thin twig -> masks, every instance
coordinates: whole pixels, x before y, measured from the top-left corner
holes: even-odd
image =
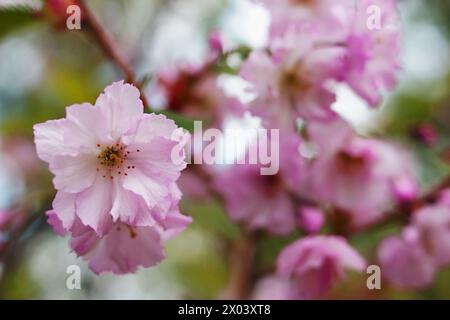
[[[85,0],[79,0],[79,3],[83,17],[83,21],[91,32],[97,43],[101,48],[107,57],[109,57],[124,74],[126,78],[126,81],[136,86],[141,91],[141,99],[145,107],[148,107],[148,103],[135,74],[133,70],[127,61],[123,56],[113,40],[100,23],[98,19],[85,3]]]

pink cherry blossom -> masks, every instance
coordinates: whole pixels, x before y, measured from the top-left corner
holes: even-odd
[[[349,245],[345,239],[337,236],[308,236],[293,243],[284,249],[278,257],[277,264],[278,275],[282,277],[288,277],[291,282],[291,286],[289,294],[289,299],[312,299],[319,298],[332,288],[336,281],[345,277],[345,271],[348,269],[360,272],[366,267],[366,261]]]
[[[250,91],[256,98],[250,102],[250,111],[265,120],[264,124],[269,127],[282,127],[289,124],[292,128],[295,119],[299,117],[307,119],[317,119],[324,120],[334,118],[335,114],[330,108],[335,99],[331,86],[338,77],[342,63],[343,53],[342,48],[334,46],[326,47],[321,47],[313,37],[307,37],[300,40],[289,34],[283,42],[278,44],[276,49],[270,53],[264,50],[254,51],[241,67],[240,76],[251,84]]]
[[[275,38],[281,36],[289,32],[305,32],[312,30],[324,32],[327,31],[327,35],[330,39],[341,37],[343,32],[343,26],[352,9],[351,1],[347,0],[253,0],[263,4],[270,12],[271,16],[270,37]]]
[[[144,114],[139,92],[135,87],[121,82],[116,82],[105,89],[93,106],[88,103],[67,107],[65,119],[48,121],[34,126],[36,147],[39,157],[49,163],[50,170],[55,176],[53,182],[58,191],[53,202],[53,209],[47,213],[49,222],[59,235],[70,233],[72,237],[73,249],[79,254],[90,260],[90,266],[95,272],[110,271],[117,273],[134,272],[138,265],[148,266],[157,263],[162,257],[161,234],[185,227],[186,223],[179,226],[172,225],[175,220],[179,219],[178,204],[181,194],[175,183],[186,164],[172,158],[172,149],[182,143],[176,137],[185,135],[173,122],[162,115]],[[128,230],[129,239],[124,239],[126,232],[118,232],[117,227]],[[130,245],[130,251],[126,251],[126,245]],[[190,218],[183,218],[187,223]],[[150,244],[151,238],[156,242]],[[117,241],[123,243],[121,248]]]
[[[261,175],[259,165],[234,165],[219,174],[215,184],[217,189],[223,196],[226,203],[226,210],[232,220],[236,222],[244,222],[248,229],[253,230],[260,229],[264,229],[276,234],[288,234],[294,230],[296,223],[296,218],[297,212],[295,203],[283,187],[283,181],[280,173],[273,175]]]
[[[160,203],[166,202],[171,193],[170,187],[178,178],[181,170],[185,167],[185,163],[174,163],[171,158],[171,151],[179,143],[171,137],[175,130],[179,130],[174,122],[161,115],[143,114],[143,105],[139,98],[139,91],[133,86],[118,81],[106,88],[104,93],[97,100],[95,106],[86,103],[67,107],[65,119],[48,121],[34,126],[36,147],[39,157],[50,164],[50,169],[55,176],[53,181],[58,193],[54,202],[55,212],[68,230],[77,216],[84,224],[91,227],[100,235],[104,234],[110,217],[125,223],[142,226],[151,224],[154,219],[151,210]]]
[[[217,173],[214,182],[215,188],[224,198],[227,212],[232,220],[236,222],[243,222],[249,230],[261,229],[270,231],[275,234],[288,234],[294,230],[298,224],[298,207],[291,186],[298,185],[301,174],[303,164],[298,149],[300,142],[300,137],[295,134],[280,137],[280,167],[279,172],[273,175],[261,175],[261,165],[257,164],[233,165]],[[297,144],[297,148],[292,147]]]
[[[391,282],[399,286],[421,288],[429,286],[432,282],[436,272],[436,267],[433,261],[427,254],[420,243],[419,235],[416,229],[410,228],[403,231],[403,236],[392,236],[385,239],[380,245],[378,252],[378,258],[382,271],[383,276]]]
[[[396,74],[402,65],[399,60],[401,45],[401,33],[399,23],[399,14],[397,9],[395,0],[363,0],[358,2],[358,6],[355,14],[355,18],[350,20],[353,24],[346,41],[346,56],[343,77],[346,82],[352,87],[355,92],[365,99],[370,105],[375,106],[379,104],[381,100],[380,90],[388,90],[393,89],[396,83]],[[380,18],[377,22],[376,15],[380,13]],[[370,12],[374,17],[369,16]],[[371,11],[374,7],[376,11]],[[380,25],[376,25],[379,20]]]
[[[349,84],[357,94],[363,98],[372,106],[378,105],[381,101],[381,91],[393,89],[396,83],[396,74],[401,66],[400,60],[401,38],[399,14],[395,0],[365,0],[357,1],[356,7],[354,2],[349,0],[314,0],[310,1],[282,0],[275,1],[269,0],[256,0],[269,9],[272,20],[270,30],[270,47],[285,42],[286,36],[294,34],[297,39],[295,43],[297,47],[301,48],[304,42],[314,38],[318,46],[322,48],[338,48],[342,49],[340,74],[339,79]],[[334,59],[329,56],[329,62],[335,65]]]
[[[383,217],[383,213],[396,203],[413,199],[418,193],[418,188],[416,180],[416,168],[413,160],[410,155],[399,146],[375,139],[364,138],[356,135],[348,125],[341,121],[333,123],[310,125],[309,133],[312,140],[316,142],[318,151],[309,172],[312,195],[319,200],[333,205],[348,215],[353,228],[360,228],[372,223]],[[328,137],[333,137],[332,141]]]
[[[391,236],[384,240],[380,245],[378,252],[378,258],[384,271],[384,276],[393,283],[405,287],[413,287],[422,288],[431,285],[439,268],[445,267],[450,265],[450,207],[444,198],[444,202],[440,201],[436,204],[427,206],[414,212],[411,224],[406,227],[400,236]]]
[[[412,221],[412,225],[417,229],[420,236],[420,239],[428,255],[432,257],[436,265],[439,267],[450,265],[450,207],[444,204],[437,203],[437,205],[429,206],[415,212]]]

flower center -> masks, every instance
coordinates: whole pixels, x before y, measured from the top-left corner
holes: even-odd
[[[114,166],[120,163],[123,163],[122,156],[122,151],[114,146],[109,146],[102,150],[98,156],[101,165],[110,166]]]
[[[308,78],[307,72],[304,70],[286,69],[288,70],[283,70],[279,76],[279,87],[282,94],[293,98],[298,96],[299,93],[304,93],[308,92],[311,87],[311,84]]]
[[[104,178],[108,178],[113,179],[115,175],[128,175],[128,170],[135,169],[135,166],[130,164],[126,164],[126,162],[131,153],[130,151],[126,150],[126,147],[119,143],[118,143],[104,147],[97,143],[97,148],[101,149],[97,157],[99,161],[100,166],[97,167],[97,172],[102,172]],[[136,152],[140,152],[140,150],[136,150]]]
[[[363,169],[366,164],[366,159],[364,156],[351,154],[348,152],[344,151],[340,151],[337,155],[337,165],[339,168],[341,170],[348,173],[356,173]]]

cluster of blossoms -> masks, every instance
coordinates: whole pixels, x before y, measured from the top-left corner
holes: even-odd
[[[276,1],[254,0],[265,4],[272,14],[272,23],[268,48],[253,52],[241,68],[241,76],[253,85],[252,89],[257,97],[250,106],[253,113],[264,118],[267,125],[282,126],[296,118],[326,120],[337,116],[330,107],[336,99],[333,89],[337,83],[345,82],[372,106],[376,106],[381,102],[381,89],[392,89],[395,84],[395,76],[400,64],[398,60],[399,55],[400,33],[395,0],[358,0],[355,8],[354,1],[345,0],[333,1],[324,0],[310,1],[294,1],[288,0]],[[374,17],[370,16],[371,8],[375,8]]]
[[[190,219],[179,212],[178,203],[182,195],[176,183],[181,171],[185,168],[185,162],[176,163],[172,157],[172,150],[182,140],[174,138],[184,135],[173,121],[162,115],[144,114],[139,90],[131,85],[118,82],[107,87],[97,100],[94,106],[88,103],[73,105],[67,108],[65,119],[47,121],[34,127],[37,152],[40,158],[49,164],[50,171],[55,175],[53,182],[57,191],[52,210],[47,212],[49,222],[59,235],[71,234],[70,246],[72,250],[89,261],[89,267],[96,273],[110,271],[118,274],[135,272],[140,265],[147,267],[157,264],[165,257],[162,241],[182,230],[190,223]]]
[[[360,271],[365,270],[366,262],[343,237],[319,235],[329,216],[335,230],[344,233],[363,230],[395,213],[396,206],[413,201],[419,194],[417,171],[414,160],[408,152],[398,144],[361,136],[333,110],[337,85],[345,84],[374,108],[381,103],[383,91],[394,89],[399,65],[401,34],[396,0],[321,0],[305,1],[283,0],[253,0],[270,10],[271,20],[268,42],[265,48],[252,51],[239,68],[238,75],[249,84],[249,91],[254,98],[244,106],[231,102],[217,86],[217,74],[211,69],[209,60],[200,68],[183,69],[171,74],[161,74],[160,81],[165,89],[169,108],[190,115],[200,114],[212,118],[214,125],[221,127],[225,114],[242,115],[245,110],[262,120],[262,127],[280,129],[279,155],[280,169],[276,175],[266,176],[260,174],[260,165],[233,165],[223,170],[206,170],[212,177],[212,189],[224,200],[228,215],[235,222],[241,223],[248,231],[262,230],[278,235],[288,235],[300,227],[307,235],[284,249],[279,256],[277,274],[262,280],[256,291],[256,296],[264,298],[317,298],[326,293],[337,279],[343,278],[345,269]],[[392,245],[383,245],[381,251],[389,251],[382,255],[381,263],[393,272],[385,272],[386,278],[394,281],[405,263],[409,263],[406,254],[398,256],[385,248]],[[201,195],[209,194],[200,182],[200,174],[195,181],[193,171],[187,189],[202,189]],[[390,268],[389,257],[396,257],[397,268]],[[216,47],[221,48],[220,42],[215,41]]]
[[[278,257],[278,274],[263,280],[256,292],[260,297],[293,298],[317,298],[326,293],[337,279],[343,277],[345,269],[363,271],[367,263],[342,237],[313,235],[321,230],[327,215],[334,215],[335,227],[344,232],[363,229],[382,219],[396,204],[413,200],[418,194],[416,169],[410,155],[400,147],[383,141],[359,136],[331,107],[336,100],[335,89],[338,84],[345,83],[374,108],[381,102],[382,91],[395,87],[395,76],[400,66],[398,59],[399,55],[400,33],[397,8],[394,0],[349,1],[341,0],[289,1],[254,0],[269,9],[272,17],[268,47],[252,52],[241,68],[239,75],[251,84],[250,91],[256,97],[248,104],[249,111],[262,119],[266,128],[283,128],[280,134],[297,138],[298,148],[284,148],[280,144],[280,173],[268,183],[271,187],[260,198],[252,176],[242,168],[233,169],[241,179],[233,185],[232,178],[219,179],[219,188],[225,195],[232,218],[243,221],[252,228],[258,227],[279,234],[287,234],[297,227],[304,229],[308,235],[285,248]],[[302,120],[302,127],[298,128],[298,118]],[[281,141],[294,139],[285,136]],[[377,14],[377,18],[371,17],[371,12]]]

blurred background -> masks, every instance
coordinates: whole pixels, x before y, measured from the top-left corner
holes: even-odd
[[[93,102],[106,85],[123,78],[120,71],[109,61],[95,43],[82,31],[70,31],[60,25],[58,13],[49,9],[44,1],[12,1],[0,1],[0,212],[8,210],[22,231],[12,247],[2,248],[14,234],[2,229],[0,220],[0,250],[8,250],[6,262],[0,266],[0,298],[19,299],[83,299],[90,298],[113,299],[171,299],[184,298],[207,299],[221,297],[226,290],[230,275],[229,258],[230,243],[241,236],[238,227],[230,223],[220,204],[212,200],[197,201],[184,196],[181,211],[194,217],[194,222],[187,230],[168,243],[168,258],[157,267],[141,270],[136,274],[123,276],[103,275],[97,276],[87,269],[86,264],[69,251],[66,240],[55,235],[46,223],[43,214],[50,207],[54,193],[49,172],[35,154],[32,135],[33,124],[64,116],[64,108],[72,103]],[[337,101],[334,107],[362,133],[401,140],[412,148],[423,165],[422,182],[425,189],[450,172],[450,0],[399,0],[404,32],[403,68],[397,89],[386,97],[384,105],[375,111],[368,109],[364,102],[345,87],[339,88]],[[264,47],[270,17],[264,9],[245,0],[143,0],[119,1],[89,0],[89,5],[130,61],[139,78],[150,79],[145,89],[151,104],[158,105],[159,97],[153,94],[152,76],[160,69],[181,61],[194,63],[203,61],[208,51],[208,36],[212,30],[220,30],[227,46]],[[450,299],[450,269],[440,273],[434,287],[416,292],[385,286],[382,291],[368,292],[364,280],[354,275],[330,294],[331,298],[349,298]],[[283,246],[292,241],[292,237],[266,237],[258,243],[256,259],[259,273],[263,274],[271,270],[275,257]],[[379,240],[400,227],[390,224],[383,229],[354,236],[350,241],[363,255],[370,256]],[[82,269],[82,290],[66,289],[66,268],[74,263]],[[235,76],[227,75],[222,80],[225,87],[238,94],[242,85]]]

